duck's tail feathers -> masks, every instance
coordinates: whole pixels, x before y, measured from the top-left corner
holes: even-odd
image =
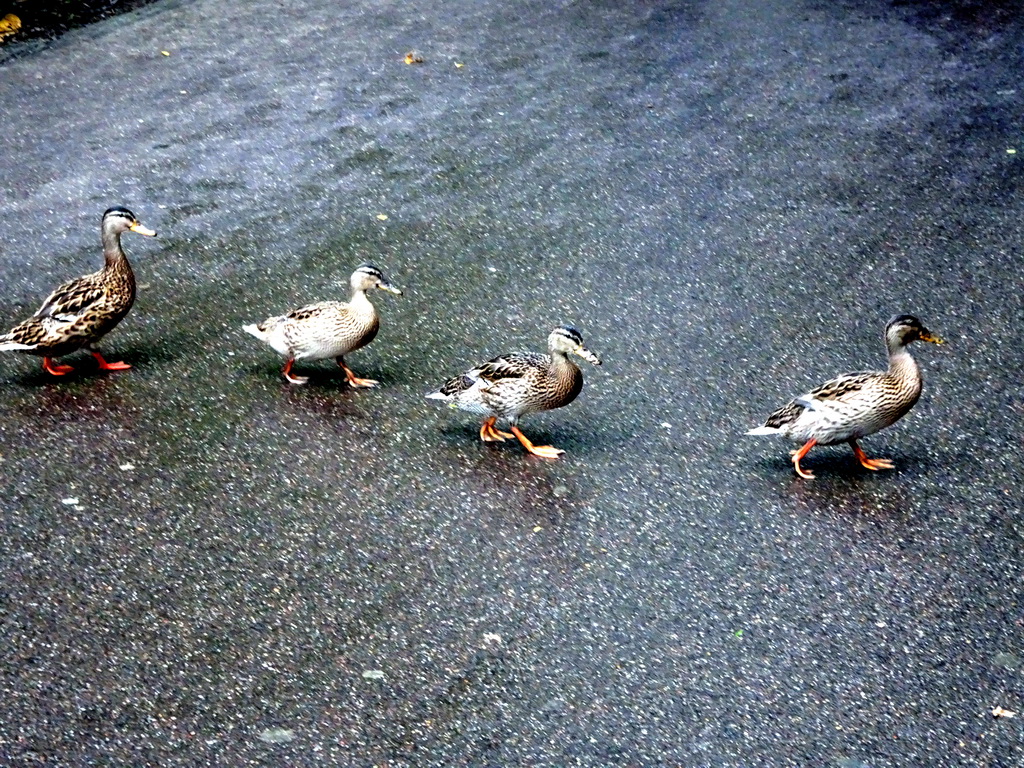
[[[749,430],[744,434],[751,435],[770,435],[777,434],[779,431],[777,427],[761,426]]]
[[[242,327],[242,329],[260,340],[266,340],[266,332],[260,328],[259,324],[250,324]]]
[[[0,351],[22,351],[35,349],[37,345],[33,344],[26,344],[14,341],[8,336],[0,336]]]

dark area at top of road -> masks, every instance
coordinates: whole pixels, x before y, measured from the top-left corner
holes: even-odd
[[[3,0],[0,4],[0,18],[11,12],[19,17],[21,28],[8,42],[22,42],[32,40],[51,40],[70,30],[149,4],[153,0]]]

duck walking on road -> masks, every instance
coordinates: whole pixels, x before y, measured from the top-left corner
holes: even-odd
[[[581,370],[567,356],[572,353],[595,365],[601,365],[600,359],[585,347],[580,331],[571,326],[555,328],[548,337],[549,354],[518,352],[499,356],[447,381],[441,388],[426,397],[448,402],[451,407],[487,417],[480,428],[481,441],[498,442],[515,436],[529,453],[549,459],[556,459],[565,452],[552,446],[536,446],[519,430],[518,421],[522,416],[565,406],[572,402],[582,390],[583,378]],[[503,432],[494,427],[499,417],[510,424],[511,433]]]
[[[378,385],[377,380],[358,378],[345,363],[344,356],[370,343],[379,331],[379,319],[376,309],[367,296],[367,291],[376,288],[401,296],[403,292],[386,280],[382,272],[371,264],[363,263],[350,276],[351,296],[349,302],[325,301],[309,305],[280,316],[272,317],[258,324],[246,325],[243,329],[270,346],[286,359],[282,373],[290,383],[300,385],[307,382],[309,378],[292,375],[291,370],[295,361],[316,360],[334,358],[345,373],[351,387],[373,387]]]
[[[888,354],[889,368],[884,371],[843,374],[794,399],[771,414],[763,426],[747,431],[751,435],[778,434],[804,444],[792,453],[792,460],[797,474],[804,479],[812,479],[814,474],[800,467],[800,462],[815,445],[832,445],[844,442],[849,443],[861,465],[870,470],[892,469],[894,465],[889,459],[869,459],[856,441],[892,425],[908,412],[919,399],[922,389],[922,378],[918,365],[907,349],[909,344],[917,340],[938,344],[945,342],[926,328],[916,317],[904,314],[892,318],[886,326],[884,336]]]
[[[101,270],[64,283],[54,290],[34,315],[0,337],[0,351],[17,351],[43,357],[43,369],[56,377],[74,371],[72,366],[56,364],[53,359],[86,348],[98,362],[100,370],[109,371],[127,370],[131,366],[123,362],[107,362],[94,345],[127,315],[133,305],[136,293],[135,277],[121,244],[121,234],[128,230],[151,238],[157,233],[143,226],[129,209],[114,206],[104,213],[101,222],[101,234],[105,264]]]

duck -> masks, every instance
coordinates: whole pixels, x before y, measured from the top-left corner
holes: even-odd
[[[814,446],[848,443],[862,467],[874,471],[894,468],[893,461],[883,458],[870,459],[858,444],[858,440],[893,425],[913,408],[921,395],[923,382],[919,366],[907,348],[914,341],[943,344],[944,340],[930,331],[914,315],[902,314],[893,317],[885,327],[884,336],[888,357],[888,370],[843,374],[792,400],[771,414],[763,425],[747,431],[748,435],[779,435],[802,443],[802,447],[792,452],[792,460],[797,475],[805,479],[813,479],[815,474],[800,467],[801,461]]]
[[[130,369],[130,365],[123,362],[108,362],[96,347],[97,342],[117,325],[132,308],[136,293],[136,283],[133,271],[121,244],[121,234],[127,231],[154,238],[158,233],[143,226],[133,212],[123,207],[112,207],[105,211],[101,220],[101,235],[105,264],[101,270],[68,281],[54,290],[34,315],[0,337],[0,351],[16,351],[43,357],[43,369],[53,376],[62,376],[75,370],[72,366],[54,363],[54,359],[84,348],[97,360],[101,371],[120,371]]]
[[[553,329],[548,337],[548,354],[525,351],[498,356],[446,381],[438,390],[428,394],[427,398],[445,401],[453,408],[484,416],[484,421],[480,429],[480,439],[484,442],[500,442],[515,437],[530,454],[548,459],[558,459],[565,451],[548,445],[534,445],[518,427],[519,418],[527,415],[563,407],[573,402],[582,391],[583,375],[579,367],[568,358],[571,353],[598,367],[602,361],[585,346],[581,333],[574,326],[563,326]],[[510,424],[511,433],[498,430],[495,425],[499,417]]]
[[[349,302],[325,301],[308,305],[279,316],[271,317],[260,323],[242,326],[244,330],[267,344],[286,359],[282,372],[285,379],[294,386],[308,383],[308,378],[292,374],[292,367],[296,361],[312,361],[333,358],[344,371],[349,385],[355,388],[377,387],[379,381],[357,377],[345,363],[344,356],[369,344],[377,335],[379,328],[379,315],[366,293],[375,288],[401,296],[403,292],[387,280],[380,269],[369,263],[362,263],[350,276],[351,296]]]

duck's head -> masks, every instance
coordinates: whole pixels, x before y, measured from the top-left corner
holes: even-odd
[[[101,227],[104,233],[118,234],[129,230],[142,235],[152,237],[157,236],[156,232],[143,226],[132,211],[123,207],[111,207],[103,214]]]
[[[353,272],[350,279],[350,284],[353,290],[366,292],[374,288],[390,292],[397,295],[402,295],[402,291],[387,281],[382,272],[372,264],[364,263]]]
[[[574,326],[563,326],[553,330],[548,338],[548,345],[552,353],[569,354],[574,354],[595,365],[601,365],[601,361],[595,354],[585,347],[581,334]]]
[[[894,317],[887,323],[885,334],[887,343],[891,346],[905,346],[916,340],[938,344],[945,343],[944,340],[924,327],[920,320],[911,315],[903,314]]]

